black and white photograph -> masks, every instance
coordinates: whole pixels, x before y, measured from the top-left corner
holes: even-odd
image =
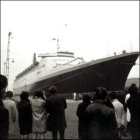
[[[140,64],[139,35],[139,1],[1,1],[1,45],[0,49],[1,54],[0,87],[0,139],[140,139],[139,128],[140,121],[139,118],[140,103],[139,98],[140,94],[139,69]]]

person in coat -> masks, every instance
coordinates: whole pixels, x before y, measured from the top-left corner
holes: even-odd
[[[15,123],[17,120],[17,112],[16,103],[12,100],[13,94],[13,92],[11,91],[7,91],[6,94],[6,98],[7,99],[3,100],[4,107],[8,110],[9,114],[9,130],[8,135],[9,133],[9,138],[11,138],[15,131],[14,132],[15,128]]]
[[[30,102],[29,98],[28,100],[29,93],[24,91],[20,94],[20,98],[21,100],[22,101],[18,102],[17,106],[18,110],[18,120],[19,124],[20,132],[21,139],[27,139],[29,138],[29,134],[33,133],[32,132],[32,110]]]
[[[125,113],[123,105],[118,99],[117,96],[118,94],[116,92],[112,92],[110,95],[110,98],[111,96],[113,107],[114,105],[115,112],[117,123],[118,129],[119,137],[121,140],[121,138],[123,131],[125,123]]]
[[[46,101],[44,100],[43,93],[42,91],[36,91],[32,100],[31,101],[32,112],[33,118],[32,133],[33,131],[33,139],[44,139],[46,131],[47,114],[46,109]]]
[[[93,104],[89,105],[87,108],[88,126],[88,139],[117,139],[118,137],[117,124],[115,114],[115,110],[111,107],[106,104],[106,100],[108,97],[107,90],[105,88],[101,87],[98,87],[96,93],[94,97]]]
[[[79,139],[87,139],[88,137],[88,130],[87,132],[88,129],[87,124],[88,126],[88,121],[87,117],[86,112],[87,107],[91,104],[91,100],[90,102],[91,99],[89,95],[88,94],[84,94],[86,95],[83,95],[83,102],[78,105],[77,112],[76,113],[79,119],[78,122],[78,129]]]
[[[5,76],[0,74],[0,139],[4,140],[2,139],[8,139],[9,124],[9,114],[8,110],[4,107],[3,102],[3,95],[5,94],[5,90],[7,86],[8,82],[6,77]]]
[[[59,131],[60,139],[64,139],[64,132],[66,127],[65,110],[67,108],[67,104],[65,98],[60,95],[56,94],[57,90],[55,86],[51,86],[48,91],[51,93],[51,96],[49,96],[46,102],[46,109],[49,114],[48,115],[47,126],[47,130],[51,131],[52,133],[52,135],[53,139],[57,139],[57,134]]]
[[[138,92],[138,87],[137,89],[136,84],[132,84],[129,88],[130,97],[127,102],[127,107],[129,108],[131,116],[130,121],[130,129],[132,136],[133,139],[140,139],[140,96]]]

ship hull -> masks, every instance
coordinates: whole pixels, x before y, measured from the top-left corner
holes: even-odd
[[[37,90],[44,90],[46,93],[50,86],[54,85],[57,87],[58,93],[62,94],[75,92],[78,93],[93,92],[95,91],[97,87],[101,86],[106,88],[111,91],[112,90],[114,91],[123,90],[124,88],[127,77],[130,71],[133,66],[139,55],[139,53],[131,53],[129,54],[124,54],[119,56],[115,56],[105,59],[103,59],[95,61],[91,61],[90,63],[84,64],[80,66],[75,68],[71,68],[68,70],[59,73],[54,75],[49,78],[44,78],[31,85],[26,85],[26,87],[22,87],[18,88],[14,87],[14,91],[17,93],[21,93],[21,91],[25,90],[30,92],[31,93],[32,93]]]

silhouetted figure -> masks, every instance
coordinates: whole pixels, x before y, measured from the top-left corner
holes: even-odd
[[[4,93],[5,93],[5,89],[6,89],[8,83],[7,78],[3,75],[0,74],[0,139],[8,139],[8,135],[9,125],[9,112],[8,111],[4,106],[2,101]]]
[[[105,105],[113,109],[114,109],[114,107],[111,101],[111,99],[108,93],[107,92],[106,98],[104,102]],[[95,99],[96,101],[96,97],[97,97],[96,95]]]
[[[126,94],[124,91],[118,91],[116,94],[117,98],[122,104],[124,108],[125,113],[127,110],[127,106],[125,102],[125,98]]]
[[[124,127],[125,123],[124,125],[125,121],[125,114],[123,104],[118,100],[117,95],[119,95],[115,92],[113,92],[110,94],[110,98],[111,96],[113,107],[114,105],[115,112],[117,123],[119,135],[120,140],[122,135]]]
[[[123,113],[124,111],[123,115],[123,119],[124,127],[122,127],[121,132],[122,130],[122,134],[125,138],[127,135],[127,106],[125,101],[126,91],[118,91],[117,94],[117,98],[122,104],[124,109]]]
[[[32,133],[32,110],[30,102],[29,98],[28,100],[29,93],[24,91],[20,94],[20,98],[21,100],[22,101],[18,102],[17,106],[18,110],[18,117],[19,115],[18,119],[20,131],[21,139],[27,139],[29,138],[29,134]]]
[[[51,95],[47,100],[46,108],[48,113],[49,113],[47,123],[47,129],[52,132],[52,135],[53,139],[57,139],[57,134],[59,131],[60,137],[60,139],[64,139],[64,132],[66,127],[65,110],[67,108],[67,104],[65,98],[60,95],[56,94],[57,90],[55,86],[51,86],[48,91],[52,94]]]
[[[126,121],[126,133],[129,133],[130,131],[130,120],[131,116],[129,108],[127,107]],[[125,97],[125,104],[127,104],[127,102],[130,97],[130,93],[127,93]]]
[[[87,108],[88,124],[88,139],[116,139],[118,138],[117,121],[116,123],[115,110],[111,107],[110,107],[105,103],[107,98],[108,98],[107,91],[105,88],[101,87],[99,87],[98,89],[97,87],[96,95],[95,93],[93,104],[89,105]]]
[[[91,100],[90,102],[91,99],[89,95],[83,95],[83,102],[78,105],[77,112],[76,113],[79,119],[78,126],[78,130],[79,138],[82,139],[87,139],[88,137],[88,121],[86,111],[87,107],[91,104]]]
[[[31,101],[33,119],[32,131],[33,133],[33,139],[44,139],[44,138],[46,131],[46,125],[47,117],[46,106],[46,102],[43,96],[43,92],[41,91],[36,91],[32,100]]]
[[[125,54],[126,54],[126,50],[123,50],[122,53]]]
[[[13,133],[14,135],[15,129],[15,123],[17,120],[17,112],[16,103],[12,100],[13,94],[13,92],[11,91],[7,91],[6,94],[6,98],[7,99],[3,100],[3,103],[6,109],[8,110],[9,114],[9,133],[8,131],[9,138],[12,138]]]
[[[134,139],[140,139],[140,132],[139,134],[140,130],[140,98],[138,92],[138,87],[137,89],[136,84],[132,84],[129,88],[130,97],[127,102],[127,105],[130,111],[131,116],[130,121],[130,127],[133,140]]]

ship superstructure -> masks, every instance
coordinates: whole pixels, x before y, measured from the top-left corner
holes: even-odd
[[[39,54],[39,57],[41,57],[41,61],[40,62],[36,61],[36,54],[34,54],[33,60],[33,64],[32,64],[27,68],[19,74],[17,75],[15,80],[14,83],[14,87],[16,87],[16,89],[23,87],[24,87],[23,90],[27,90],[27,86],[32,84],[40,80],[40,79],[42,80],[47,76],[48,78],[57,73],[55,72],[59,72],[66,69],[73,67],[73,66],[81,64],[85,62],[83,58],[78,57],[74,57],[74,53],[66,51],[58,51],[60,52],[50,54],[50,53],[43,54]],[[15,88],[14,89],[15,91]]]

